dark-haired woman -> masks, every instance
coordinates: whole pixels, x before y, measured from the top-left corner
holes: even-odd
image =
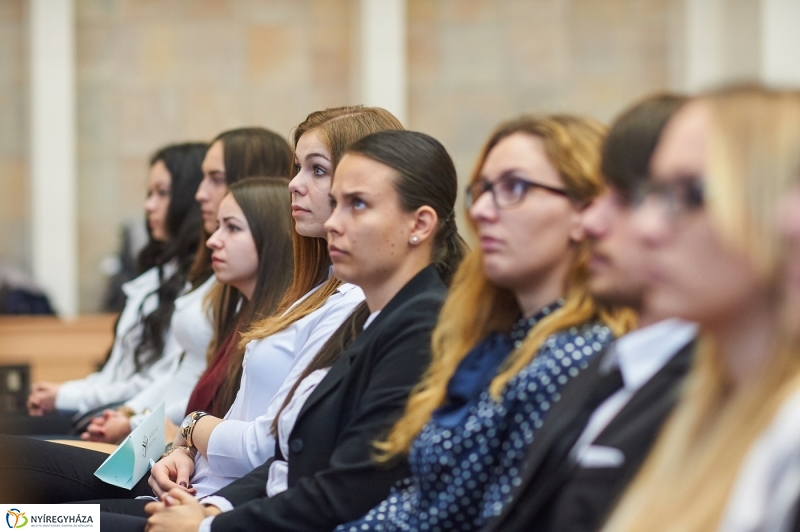
[[[366,299],[308,365],[282,407],[273,429],[279,442],[276,457],[234,483],[199,503],[181,490],[171,490],[163,503],[154,503],[148,510],[153,514],[147,526],[151,531],[206,530],[328,530],[364,512],[387,494],[392,484],[408,473],[402,459],[387,467],[374,464],[372,445],[401,413],[408,395],[429,363],[430,335],[446,292],[445,286],[465,251],[452,217],[457,191],[456,173],[450,157],[438,141],[418,132],[388,131],[367,136],[351,146],[337,168],[331,191],[334,212],[325,224],[335,275],[361,287]],[[221,509],[232,510],[212,518]]]
[[[363,292],[355,285],[343,282],[332,274],[323,224],[330,214],[331,206],[328,194],[333,172],[347,146],[373,132],[403,127],[395,117],[383,109],[358,106],[349,106],[314,112],[294,130],[295,174],[289,185],[295,229],[293,234],[295,263],[293,282],[283,298],[276,313],[258,322],[242,335],[247,348],[226,364],[225,382],[234,383],[238,391],[223,415],[198,408],[186,417],[193,430],[192,444],[197,450],[196,456],[176,452],[158,462],[151,472],[150,485],[159,497],[173,487],[191,484],[197,496],[209,495],[262,464],[273,455],[275,441],[270,431],[277,411],[304,368],[357,305],[363,301]],[[178,446],[187,442],[178,437],[174,442]]]
[[[292,263],[291,219],[286,187],[288,180],[281,178],[244,179],[232,186],[218,208],[219,227],[208,240],[215,277],[223,288],[222,298],[234,311],[233,318],[243,329],[265,314],[271,314],[275,309],[291,279]],[[6,483],[0,486],[0,500],[14,500],[28,502],[57,502],[151,494],[146,477],[131,491],[115,488],[93,477],[94,472],[108,455],[94,451],[23,438],[0,438],[0,445],[5,450],[0,462],[0,475]],[[222,343],[236,347],[239,333],[233,333]],[[6,492],[6,488],[15,490],[13,496]]]
[[[291,163],[292,152],[287,142],[274,132],[257,126],[226,131],[214,138],[202,162],[203,177],[195,195],[203,216],[202,245],[198,251],[191,273],[195,278],[209,279],[199,287],[176,301],[176,312],[172,329],[182,355],[178,364],[164,371],[158,380],[125,403],[120,410],[108,410],[93,420],[81,437],[85,440],[118,443],[145,418],[147,413],[165,401],[169,440],[185,416],[192,393],[194,409],[206,410],[220,416],[230,407],[238,390],[241,353],[233,339],[236,320],[234,316],[239,310],[236,303],[226,297],[225,290],[217,283],[211,267],[211,250],[204,244],[217,227],[217,211],[230,186],[249,176],[287,176]],[[207,307],[202,320],[194,310],[199,304]]]
[[[101,371],[82,379],[61,383],[34,383],[28,402],[30,414],[41,415],[57,411],[84,413],[107,404],[128,400],[146,387],[180,357],[180,349],[171,339],[168,331],[177,300],[191,282],[199,286],[205,279],[191,278],[190,272],[197,249],[197,236],[202,224],[200,209],[193,197],[202,178],[200,166],[206,149],[204,144],[190,143],[166,147],[158,151],[151,159],[146,206],[150,241],[139,256],[139,268],[144,273],[122,286],[126,296],[126,304],[117,324],[115,340],[108,360]],[[71,421],[60,427],[48,426],[54,418],[49,417],[41,423],[21,423],[17,433],[63,433],[71,427]]]

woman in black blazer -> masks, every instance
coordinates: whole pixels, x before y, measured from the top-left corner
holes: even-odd
[[[201,502],[180,490],[171,490],[163,503],[148,504],[148,531],[247,530],[323,531],[358,517],[386,497],[393,483],[409,474],[404,460],[388,465],[376,465],[374,445],[401,415],[409,394],[430,361],[430,337],[449,280],[464,252],[464,245],[456,229],[452,212],[457,192],[456,172],[449,156],[440,143],[425,134],[405,131],[388,131],[367,136],[349,148],[337,168],[331,192],[334,212],[325,225],[335,276],[361,286],[367,298],[315,358],[299,380],[295,390],[302,389],[304,379],[320,369],[331,368],[300,408],[286,445],[287,454],[279,444],[275,457],[243,478]],[[268,496],[268,483],[281,467],[280,461],[286,462],[285,490]],[[125,530],[124,518],[104,513],[100,523],[109,529]],[[142,530],[143,521],[131,518],[132,529]],[[281,416],[292,402],[289,396]]]

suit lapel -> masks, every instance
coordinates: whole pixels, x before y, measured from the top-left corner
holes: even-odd
[[[434,266],[428,266],[421,271],[405,285],[385,307],[366,330],[362,332],[331,368],[329,372],[307,399],[297,418],[298,421],[317,403],[336,388],[349,372],[356,358],[371,342],[371,338],[380,332],[382,324],[394,310],[416,295],[423,292],[443,286],[442,282]]]
[[[628,424],[630,420],[648,412],[654,412],[660,409],[654,409],[653,405],[665,400],[674,403],[679,395],[683,378],[688,372],[692,364],[695,342],[690,342],[671,358],[668,363],[632,396],[630,400],[608,425],[598,437],[599,441],[605,432],[615,433]]]
[[[592,358],[587,368],[578,375],[562,392],[562,396],[548,416],[540,431],[535,436],[526,459],[525,473],[522,484],[525,484],[535,477],[544,459],[554,444],[562,435],[572,421],[575,414],[581,409],[600,377],[599,372],[599,365],[605,354]]]

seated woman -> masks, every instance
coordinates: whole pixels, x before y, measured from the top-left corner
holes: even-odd
[[[368,136],[351,146],[337,168],[330,195],[336,207],[326,225],[335,275],[361,286],[367,298],[305,370],[292,395],[285,401],[275,427],[279,444],[276,457],[206,500],[206,509],[182,490],[171,490],[163,503],[155,503],[147,509],[152,513],[147,530],[197,530],[207,513],[218,513],[218,508],[233,509],[203,523],[201,530],[329,530],[363,512],[387,495],[392,484],[409,473],[403,459],[387,466],[374,463],[373,442],[384,434],[401,414],[409,393],[429,365],[430,335],[446,292],[445,287],[465,251],[452,212],[458,191],[454,164],[440,143],[425,134],[402,131],[388,131]],[[119,530],[115,517],[105,513],[101,518]],[[144,527],[144,520],[139,520],[138,531]]]
[[[206,243],[212,251],[211,259],[216,278],[224,288],[224,299],[239,308],[233,317],[245,326],[262,316],[273,312],[290,281],[292,266],[291,214],[285,191],[288,180],[280,178],[257,178],[242,180],[233,185],[219,206],[219,226]],[[125,497],[131,494],[151,494],[144,479],[130,492],[105,484],[94,477],[93,473],[108,456],[102,453],[23,438],[2,438],[3,453],[12,457],[13,470],[7,470],[5,460],[0,460],[3,478],[11,482],[18,474],[23,477],[13,483],[14,494],[0,500],[62,501],[115,496]],[[237,338],[232,334],[228,344],[235,346]]]
[[[668,531],[780,532],[791,530],[800,491],[800,357],[796,340],[797,313],[781,331],[781,298],[788,296],[789,310],[796,312],[796,240],[789,246],[789,264],[782,264],[787,252],[776,229],[776,207],[783,198],[795,206],[800,167],[800,94],[753,87],[735,87],[702,96],[677,112],[665,128],[651,163],[654,186],[645,192],[638,216],[639,237],[651,248],[652,307],[699,323],[703,336],[685,392],[649,457],[603,529],[610,531]],[[791,274],[781,287],[779,274],[785,269]]]
[[[231,335],[239,298],[229,298],[223,286],[217,284],[211,268],[210,250],[204,243],[216,229],[218,208],[229,187],[248,176],[287,176],[291,162],[291,150],[287,142],[275,133],[262,128],[242,128],[223,132],[215,138],[205,154],[202,165],[203,177],[195,195],[203,215],[202,242],[190,274],[194,279],[208,279],[202,285],[177,300],[169,334],[173,336],[183,354],[151,384],[116,410],[107,410],[93,420],[81,437],[85,440],[118,443],[146,417],[146,413],[165,401],[168,435],[170,441],[186,413],[190,395],[205,371],[199,387],[207,391],[215,386],[221,373],[231,364],[235,369],[241,365],[241,351],[230,353],[222,348],[225,340]],[[238,388],[238,379],[229,379],[227,391],[217,408],[218,415],[223,415],[232,402]],[[224,361],[217,354],[226,354]],[[259,312],[260,317],[270,313]],[[200,307],[205,311],[199,316]],[[203,407],[212,408],[203,402]]]
[[[209,385],[200,395],[218,408],[218,397],[230,395],[231,372],[241,371],[240,386],[224,418],[191,412],[186,423],[197,422],[198,429],[193,441],[200,453],[179,448],[183,442],[179,435],[175,442],[176,450],[157,463],[149,481],[157,495],[176,486],[199,495],[207,495],[250,471],[272,456],[275,444],[271,429],[275,416],[297,377],[332,334],[363,299],[363,292],[355,285],[344,283],[332,276],[323,223],[332,211],[328,194],[332,171],[347,145],[373,131],[402,127],[395,117],[383,109],[358,107],[330,109],[311,114],[297,129],[295,134],[298,173],[288,185],[293,197],[292,212],[296,230],[292,233],[294,256],[293,281],[272,316],[257,322],[251,329],[243,361],[233,364],[232,354],[224,365],[231,371],[219,376],[226,378]],[[137,501],[128,500],[131,493],[103,490],[103,484],[85,481],[95,469],[79,468],[70,472],[37,465],[37,478],[27,478],[23,468],[12,464],[2,472],[16,477],[23,492],[42,502],[65,502],[98,498],[118,497],[117,506],[142,510]],[[37,452],[27,443],[2,440],[0,444],[13,444],[18,463],[36,463]],[[76,482],[75,490],[38,491],[36,485],[47,484],[49,473],[60,483]],[[134,491],[138,494],[152,493],[142,480]],[[85,485],[96,491],[81,492]]]
[[[82,379],[59,383],[41,382],[33,384],[28,403],[30,415],[45,417],[16,419],[0,428],[0,432],[20,434],[68,434],[73,427],[73,414],[83,414],[108,404],[128,400],[146,387],[180,357],[180,350],[171,339],[169,329],[177,298],[184,292],[188,281],[199,286],[205,279],[193,278],[189,273],[197,248],[197,236],[201,223],[200,210],[193,197],[202,178],[200,166],[206,145],[193,143],[171,146],[161,149],[151,158],[146,207],[150,240],[139,256],[139,269],[144,273],[122,286],[126,297],[126,305],[117,322],[115,339],[107,361],[101,370]],[[201,313],[199,303],[194,309],[197,315]]]
[[[587,289],[587,257],[581,226],[582,210],[603,188],[598,166],[604,130],[597,122],[566,116],[522,118],[501,125],[488,140],[465,194],[471,223],[481,246],[469,254],[457,274],[433,338],[433,363],[424,381],[411,397],[405,413],[379,447],[382,463],[408,455],[412,473],[386,499],[360,519],[343,526],[339,530],[475,530],[509,501],[512,486],[524,463],[526,451],[563,386],[574,377],[618,334],[626,332],[630,314],[609,312],[593,300]]]
[[[262,464],[274,454],[274,440],[271,430],[276,414],[298,377],[327,340],[356,306],[363,301],[363,292],[356,286],[331,275],[331,265],[323,224],[332,211],[328,194],[332,175],[346,147],[372,132],[403,128],[395,117],[383,109],[358,106],[325,109],[311,114],[294,131],[296,173],[289,185],[295,229],[294,241],[295,261],[294,281],[284,297],[276,314],[258,323],[242,334],[242,343],[247,343],[243,364],[238,367],[241,384],[233,404],[222,419],[201,411],[191,412],[184,423],[198,426],[192,441],[197,450],[196,456],[181,452],[174,453],[160,461],[152,471],[150,485],[158,496],[172,488],[192,484],[192,493],[201,496],[210,494]],[[174,443],[178,446],[184,443],[179,434]]]

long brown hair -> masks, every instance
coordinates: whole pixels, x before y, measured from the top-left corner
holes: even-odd
[[[786,398],[800,389],[800,359],[798,347],[790,338],[780,337],[775,352],[765,354],[765,367],[747,382],[734,387],[723,361],[724,355],[709,337],[703,337],[698,345],[695,366],[688,378],[683,396],[645,463],[606,525],[606,531],[658,531],[675,530],[697,532],[717,529],[739,469],[750,446],[771,420]],[[781,259],[781,242],[775,226],[775,210],[780,200],[800,176],[800,93],[770,90],[759,86],[736,86],[703,96],[700,100],[710,108],[711,116],[708,171],[706,175],[707,209],[715,225],[730,246],[746,254],[760,273],[767,288],[776,281]]]
[[[248,301],[239,290],[231,286],[218,283],[210,299],[215,302],[215,344],[222,344],[229,335],[246,328],[252,323],[273,313],[290,283],[293,264],[291,236],[292,224],[288,191],[288,179],[280,177],[266,178],[248,178],[231,185],[229,193],[240,207],[248,223],[258,255],[257,279],[252,296]],[[224,381],[219,388],[215,398],[215,405],[223,412],[227,411],[235,398],[240,384],[244,349],[234,343],[233,351],[227,359]]]
[[[242,333],[242,346],[250,341],[264,338],[280,331],[318,309],[337,289],[342,282],[329,274],[331,265],[325,238],[301,236],[294,230],[292,234],[295,265],[292,283],[284,295],[275,314],[254,324],[248,331]],[[358,106],[348,106],[322,110],[312,113],[294,130],[293,139],[295,148],[302,134],[313,130],[330,151],[332,167],[335,168],[348,146],[364,136],[380,131],[398,129],[403,129],[402,124],[389,112],[381,108]],[[296,305],[292,306],[311,290],[320,285],[319,289]]]
[[[210,142],[209,147],[219,140],[222,144],[226,186],[230,186],[243,179],[256,176],[264,176],[289,177],[291,168],[292,154],[291,148],[284,138],[272,131],[259,127],[249,127],[230,130],[221,133]],[[204,245],[210,235],[203,227],[200,238],[201,243],[192,268],[193,279],[205,280],[213,273],[210,264],[210,250]],[[210,352],[216,352],[216,344]]]
[[[468,253],[455,275],[432,338],[432,364],[425,377],[411,396],[404,415],[395,425],[386,440],[376,444],[379,460],[387,461],[398,455],[407,453],[413,440],[445,398],[447,385],[458,365],[468,352],[491,331],[507,331],[518,318],[521,310],[512,292],[491,283],[484,273],[482,250],[477,248]],[[586,204],[601,192],[603,183],[599,170],[601,145],[605,131],[604,126],[594,120],[566,115],[557,115],[542,118],[522,117],[500,125],[485,144],[469,182],[478,180],[488,154],[502,140],[518,132],[541,138],[550,162],[558,171],[572,201],[579,205]],[[575,258],[565,284],[565,303],[560,309],[540,321],[530,332],[519,349],[515,350],[501,367],[490,385],[491,395],[497,399],[506,383],[532,360],[547,337],[559,331],[594,320],[603,320],[617,336],[632,327],[633,315],[607,310],[593,299],[587,289],[587,251],[584,244],[575,246]],[[475,223],[470,220],[470,229],[476,233]]]

